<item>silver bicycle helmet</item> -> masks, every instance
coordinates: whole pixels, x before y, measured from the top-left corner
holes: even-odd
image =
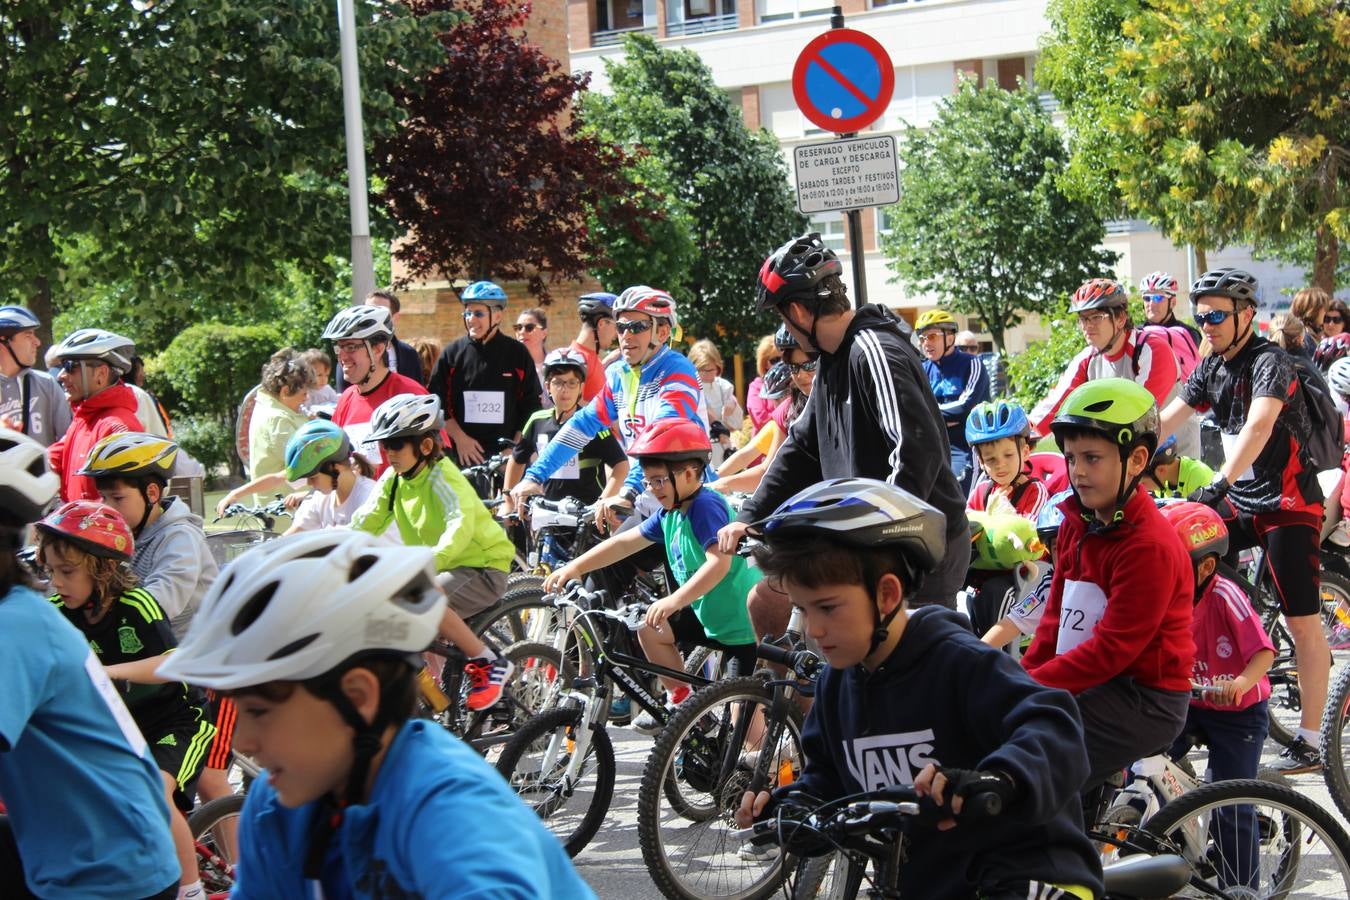
[[[10,429],[0,428],[0,523],[14,529],[42,519],[44,510],[59,493],[60,478],[49,470],[45,448],[31,437]]]
[[[105,363],[119,375],[125,374],[131,370],[131,357],[134,352],[134,342],[124,336],[99,328],[83,328],[71,333],[50,349],[45,356],[53,365],[67,359],[95,359]]]
[[[1330,387],[1345,400],[1350,401],[1350,356],[1340,358],[1333,363],[1328,371],[1327,379]]]
[[[578,371],[583,382],[587,376],[586,358],[579,352],[570,348],[559,348],[548,353],[543,362],[543,372],[546,379],[563,370],[572,369]]]
[[[371,430],[367,439],[373,441],[399,437],[414,437],[437,431],[445,426],[439,399],[433,395],[402,394],[391,398],[375,409],[370,421]]]
[[[393,334],[392,320],[388,309],[369,305],[357,305],[342,310],[331,319],[322,335],[323,339],[332,341],[349,340],[388,340]]]

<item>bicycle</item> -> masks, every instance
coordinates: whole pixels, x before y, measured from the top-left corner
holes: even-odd
[[[1350,724],[1350,666],[1344,666],[1332,679],[1320,729],[1320,744],[1323,761],[1323,775],[1332,799],[1343,815],[1350,817],[1350,735],[1346,732]]]
[[[588,592],[576,581],[552,599],[560,619],[554,646],[562,658],[562,674],[545,709],[521,726],[502,751],[496,767],[517,792],[556,833],[572,857],[581,851],[595,835],[610,805],[615,777],[614,749],[607,732],[612,694],[616,688],[665,725],[672,715],[640,678],[657,675],[703,687],[713,682],[701,675],[662,667],[635,655],[631,633],[642,625],[645,607],[637,603],[609,610],[604,591]],[[589,798],[580,803],[572,802],[588,790]]]
[[[642,773],[637,802],[639,844],[652,879],[664,896],[677,900],[766,897],[778,890],[785,876],[782,858],[744,851],[742,843],[729,840],[727,828],[746,791],[769,790],[792,782],[799,776],[804,757],[800,739],[804,713],[801,697],[810,695],[824,663],[814,652],[801,648],[802,610],[794,608],[783,640],[792,650],[767,642],[759,644],[759,658],[786,667],[787,677],[771,678],[764,670],[752,676],[723,679],[698,690],[678,708],[659,737]]]
[[[238,503],[232,504],[224,510],[223,514],[212,519],[214,524],[226,519],[241,519],[244,526],[225,531],[208,532],[206,536],[208,545],[218,566],[222,567],[259,543],[277,538],[281,535],[273,530],[278,517],[289,517],[293,514],[284,506],[284,498],[278,493],[275,500],[262,506],[247,506]]]
[[[235,875],[238,821],[247,796],[243,792],[216,799],[197,808],[188,818],[188,824],[193,840],[203,889],[210,898],[225,897],[233,887]]]
[[[760,844],[790,844],[808,837],[827,853],[794,861],[795,877],[790,881],[788,895],[793,898],[856,898],[866,881],[868,898],[900,898],[899,882],[909,833],[936,820],[931,802],[918,796],[910,786],[894,785],[877,791],[862,793],[814,805],[805,797],[798,803],[782,803],[776,816],[731,833],[732,837]],[[1189,864],[1175,855],[1161,854],[1135,857],[1104,869],[1106,896],[1115,900],[1169,896],[1186,886],[1191,873]],[[1003,810],[1000,796],[983,792],[967,798],[960,819],[997,817]]]

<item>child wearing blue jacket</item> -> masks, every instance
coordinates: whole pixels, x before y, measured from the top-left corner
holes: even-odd
[[[1099,897],[1103,889],[1099,857],[1083,831],[1078,792],[1089,771],[1077,708],[1069,693],[1037,685],[1011,658],[978,641],[959,614],[935,605],[908,614],[905,601],[946,548],[943,513],[901,489],[879,481],[855,478],[829,481],[800,492],[751,529],[763,537],[755,555],[769,582],[780,582],[794,604],[805,612],[805,633],[819,644],[826,661],[801,738],[807,764],[799,782],[770,793],[746,794],[735,817],[740,825],[771,816],[776,804],[827,801],[896,784],[910,786],[937,805],[942,820],[936,829],[914,827],[900,878],[901,895],[928,898]],[[1001,816],[967,820],[960,816],[965,797],[989,791],[1003,799]]]

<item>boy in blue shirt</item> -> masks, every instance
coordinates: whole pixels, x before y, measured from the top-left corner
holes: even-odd
[[[237,705],[236,748],[256,759],[266,770],[251,786],[239,823],[240,854],[232,900],[321,896],[333,898],[436,897],[593,898],[558,842],[481,757],[434,722],[413,718],[420,655],[434,640],[448,601],[437,587],[433,548],[380,546],[366,533],[326,529],[271,541],[240,557],[207,595],[182,646],[160,666],[160,674],[231,694]]]
[[[753,671],[756,658],[756,641],[747,610],[747,599],[759,586],[760,574],[737,555],[721,553],[717,547],[717,531],[731,521],[732,513],[724,496],[703,486],[704,473],[712,450],[707,432],[695,420],[663,419],[650,426],[629,450],[642,466],[646,486],[663,506],[638,527],[618,533],[551,574],[545,581],[545,590],[554,590],[593,570],[610,565],[661,542],[679,588],[651,606],[646,615],[647,628],[638,631],[639,641],[650,662],[677,670],[684,664],[676,643],[708,646],[723,651],[745,675]],[[689,695],[689,685],[662,678],[671,704],[677,704]],[[652,734],[661,726],[645,712],[632,722],[636,730]]]
[[[763,539],[755,554],[768,583],[781,583],[794,605],[805,612],[805,635],[817,642],[828,665],[819,678],[801,739],[807,763],[800,781],[770,793],[745,794],[735,819],[742,826],[772,815],[776,803],[811,805],[897,784],[911,786],[948,815],[936,829],[913,828],[899,883],[901,895],[927,898],[1100,897],[1103,888],[1099,857],[1083,831],[1078,791],[1089,770],[1077,708],[1069,693],[1036,684],[1011,658],[978,641],[959,614],[935,604],[908,613],[907,602],[926,572],[934,571],[947,544],[945,515],[902,489],[870,478],[828,480],[798,493],[751,529]],[[994,791],[1004,799],[1001,816],[969,822],[959,818],[965,796]]]

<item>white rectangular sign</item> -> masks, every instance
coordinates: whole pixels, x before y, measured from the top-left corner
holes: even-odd
[[[896,142],[893,135],[868,136],[794,147],[798,209],[804,214],[890,205],[899,201],[899,190]]]

